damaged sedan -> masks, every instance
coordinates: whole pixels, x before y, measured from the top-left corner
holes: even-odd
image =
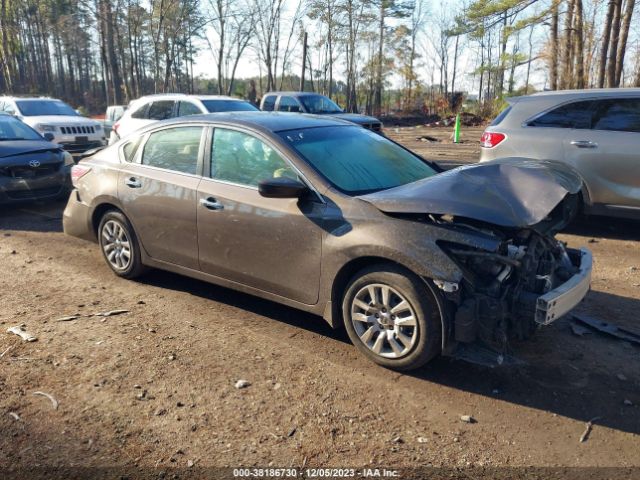
[[[64,214],[65,233],[98,242],[107,264],[120,277],[131,279],[158,267],[321,315],[335,328],[344,327],[355,346],[372,361],[389,368],[407,371],[421,366],[439,354],[451,355],[476,345],[493,352],[508,352],[513,341],[529,338],[537,328],[557,320],[581,301],[590,287],[591,255],[587,249],[571,249],[553,237],[575,214],[582,182],[567,166],[515,159],[459,168],[446,172],[386,138],[338,119],[285,113],[243,112],[196,116],[157,123],[83,160],[71,170],[74,187]]]

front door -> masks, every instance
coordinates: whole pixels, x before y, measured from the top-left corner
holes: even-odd
[[[197,189],[201,179],[201,154],[203,150],[205,128],[201,126],[183,126],[161,129],[150,134],[133,163],[123,163],[119,176],[118,195],[124,208],[124,212],[131,221],[144,249],[152,258],[193,269],[198,269],[198,250],[196,217]]]
[[[280,176],[296,176],[295,171],[284,157],[265,141],[252,134],[230,129],[215,128],[210,160],[209,178],[203,178],[198,191],[197,219],[201,269],[207,273],[307,304],[315,304],[318,299],[322,239],[321,221],[325,205],[312,195],[306,200],[265,198],[260,195],[257,188],[259,181]]]

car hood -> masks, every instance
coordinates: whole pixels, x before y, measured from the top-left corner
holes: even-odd
[[[0,158],[8,158],[33,153],[50,151],[48,152],[56,153],[61,151],[60,147],[43,139],[44,140],[12,141],[0,141]]]
[[[360,124],[380,123],[380,121],[376,118],[359,114],[347,113],[333,113],[329,116],[341,119],[355,123]]]
[[[456,168],[413,183],[358,197],[387,213],[411,213],[449,215],[469,218],[505,227],[521,228],[533,226],[543,221],[556,206],[569,194],[579,193],[582,183],[580,177],[570,168],[559,163],[518,158],[506,158],[495,161]]]
[[[22,121],[32,126],[37,124],[52,125],[64,125],[62,126],[71,125],[71,126],[78,125],[99,125],[100,122],[80,116],[52,115],[46,115],[42,116],[27,116],[22,118]]]

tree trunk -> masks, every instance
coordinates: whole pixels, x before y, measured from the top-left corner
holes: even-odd
[[[558,62],[559,48],[558,25],[559,21],[558,6],[558,1],[554,0],[552,8],[551,27],[551,43],[550,48],[551,52],[550,73],[550,87],[553,91],[558,89]]]
[[[570,87],[572,76],[572,65],[571,61],[573,20],[574,0],[570,0],[567,6],[567,11],[565,15],[564,34],[562,62],[561,88],[565,89]]]
[[[380,0],[379,23],[379,34],[378,57],[374,98],[373,103],[373,112],[375,116],[380,116],[382,109],[382,76],[384,57],[383,59],[384,49],[384,30],[385,8],[385,0]]]
[[[607,61],[607,57],[611,35],[612,23],[616,0],[610,0],[608,6],[607,12],[604,24],[603,38],[600,53],[600,57],[598,71],[597,88],[603,88],[605,83],[605,76]]]
[[[574,30],[576,42],[575,43],[575,50],[576,54],[575,58],[576,72],[575,76],[576,88],[581,89],[585,88],[584,52],[583,11],[583,7],[582,0],[575,0],[575,30]]]
[[[618,47],[616,62],[615,81],[616,88],[620,86],[622,73],[624,66],[624,60],[626,52],[627,43],[631,20],[635,5],[635,0],[626,0],[626,5],[621,27],[620,40]]]
[[[616,63],[618,46],[620,34],[621,20],[621,6],[622,0],[615,0],[612,22],[610,43],[607,70],[607,86],[611,88],[616,86],[615,80],[617,67]]]

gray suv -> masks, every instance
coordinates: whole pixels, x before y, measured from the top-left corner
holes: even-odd
[[[640,219],[640,88],[546,92],[508,99],[510,106],[500,114],[484,132],[481,142],[481,162],[507,157],[519,156],[533,159],[557,161],[569,165],[579,173],[583,182],[581,196],[584,213]]]

